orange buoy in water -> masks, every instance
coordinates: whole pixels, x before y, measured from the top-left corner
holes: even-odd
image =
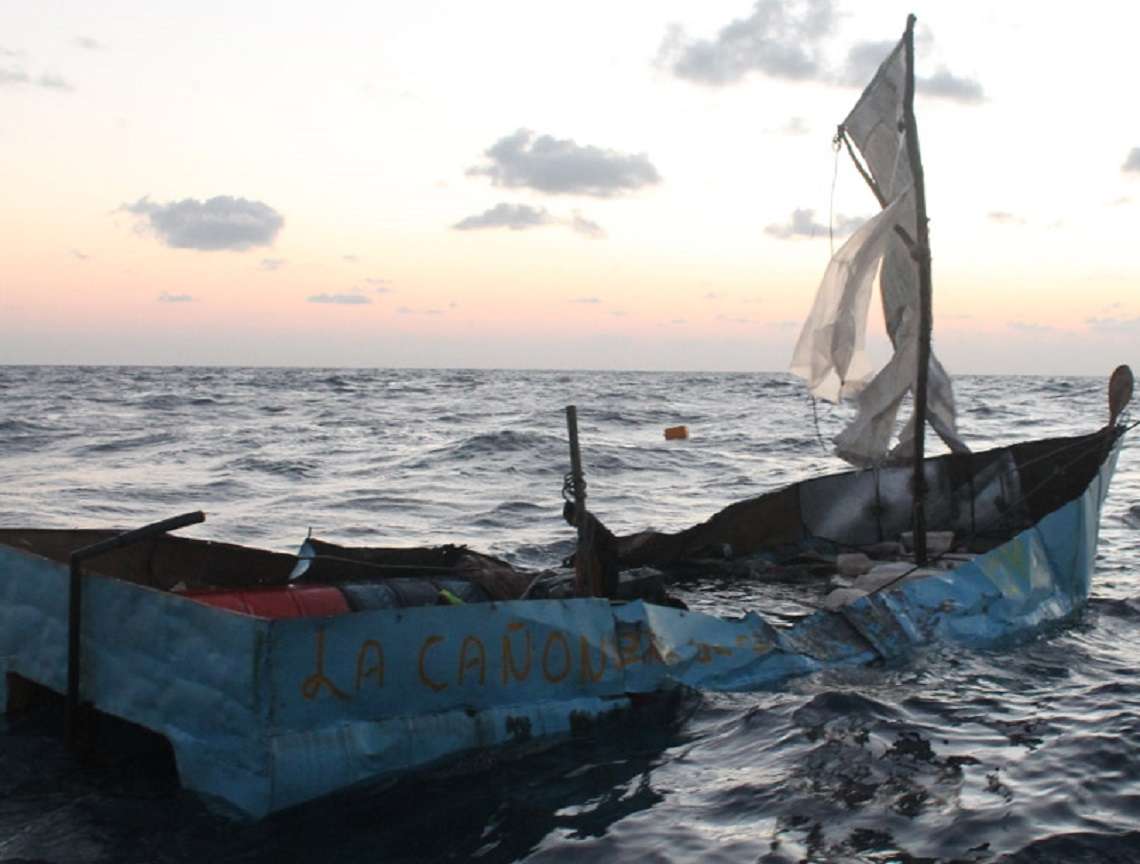
[[[664,435],[666,440],[684,440],[688,438],[688,428],[684,425],[678,425],[680,426],[669,427],[664,430]]]

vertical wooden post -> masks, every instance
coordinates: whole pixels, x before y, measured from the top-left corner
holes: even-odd
[[[593,596],[596,592],[592,577],[592,545],[590,536],[590,524],[587,517],[585,483],[582,467],[578,434],[576,406],[570,405],[565,408],[570,447],[571,473],[574,494],[575,522],[578,538],[577,551],[575,557],[575,596]]]
[[[927,492],[924,470],[925,448],[925,431],[927,416],[927,391],[932,329],[932,277],[924,182],[914,109],[915,78],[914,69],[914,25],[917,18],[912,14],[908,16],[905,35],[905,50],[907,73],[904,95],[904,119],[906,146],[913,177],[916,214],[916,241],[911,252],[917,263],[919,274],[919,322],[917,372],[915,385],[914,428],[913,524],[916,563],[921,566],[927,564],[925,499]]]
[[[69,561],[70,566],[68,612],[67,690],[65,702],[65,744],[73,753],[78,750],[81,707],[80,692],[81,674],[82,590],[83,576],[81,567],[84,561],[111,551],[187,526],[203,522],[206,517],[201,511],[194,511],[121,533],[110,538],[72,551]]]

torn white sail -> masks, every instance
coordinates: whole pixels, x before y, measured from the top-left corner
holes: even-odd
[[[873,370],[864,350],[867,318],[874,279],[901,212],[914,214],[909,195],[903,195],[860,227],[831,259],[793,354],[792,371],[808,380],[809,388],[813,395],[832,402],[857,396],[872,378]]]
[[[791,371],[808,379],[812,394],[833,401],[854,396],[858,401],[858,414],[836,439],[838,455],[857,466],[871,465],[886,459],[901,403],[916,381],[919,321],[919,273],[909,247],[916,219],[912,197],[913,174],[906,154],[902,121],[907,74],[905,49],[901,41],[887,58],[843,124],[842,131],[862,155],[883,210],[853,235],[832,259],[794,352]],[[929,422],[953,450],[968,450],[957,434],[953,390],[948,374],[932,354],[929,369],[927,408]],[[880,289],[886,329],[894,347],[894,356],[873,378],[864,350],[867,308],[875,273],[880,273]],[[914,427],[913,416],[899,434],[899,442],[888,458],[901,458],[913,452]]]

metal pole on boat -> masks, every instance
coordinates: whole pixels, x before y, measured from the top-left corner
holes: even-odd
[[[594,578],[594,569],[591,565],[592,554],[591,531],[586,509],[586,486],[582,468],[578,432],[576,406],[570,405],[565,408],[570,448],[571,466],[571,482],[574,499],[575,515],[574,521],[578,537],[577,549],[575,557],[575,596],[597,596],[602,594]]]
[[[914,183],[916,215],[916,237],[910,253],[917,263],[919,274],[919,326],[914,415],[913,531],[916,563],[920,566],[927,564],[925,496],[927,491],[924,469],[925,445],[925,431],[927,416],[927,391],[932,329],[932,288],[931,265],[924,182],[914,110],[915,78],[914,69],[914,26],[917,18],[912,14],[908,16],[904,37],[907,71],[904,95],[904,121],[906,146]]]
[[[68,608],[68,649],[67,690],[65,706],[65,743],[68,749],[74,752],[78,749],[78,734],[80,703],[80,668],[81,660],[80,641],[82,621],[82,563],[91,558],[182,527],[203,522],[206,515],[200,511],[194,511],[121,533],[106,540],[74,550],[70,556],[70,570]]]

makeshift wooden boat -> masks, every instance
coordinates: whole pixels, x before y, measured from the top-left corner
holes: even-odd
[[[886,601],[882,589],[929,573],[932,566],[968,571],[973,555],[1025,551],[1016,540],[1019,531],[1045,532],[1047,518],[1090,489],[1095,478],[1109,478],[1123,426],[1118,422],[1131,397],[1134,377],[1126,365],[1114,370],[1109,387],[1109,421],[1103,430],[1086,437],[1037,441],[974,455],[958,433],[952,381],[931,350],[932,286],[924,181],[914,110],[914,16],[836,133],[835,147],[845,147],[881,208],[833,255],[794,350],[791,370],[806,379],[812,396],[834,401],[856,400],[857,414],[835,440],[837,454],[861,472],[806,482],[726,508],[706,522],[676,534],[647,532],[618,539],[587,513],[581,500],[568,505],[567,518],[578,524],[595,584],[613,584],[613,574],[629,567],[699,567],[756,573],[753,563],[741,568],[716,563],[709,558],[760,555],[776,565],[775,549],[802,556],[804,544],[837,552],[857,552],[836,565],[857,580],[842,584],[826,599],[826,607],[837,611],[853,600],[868,601],[868,609]],[[864,350],[868,311],[876,275],[879,281],[884,320],[895,353],[876,375]],[[1055,611],[1066,614],[1087,595],[1089,568],[1079,562],[1056,572],[1071,599]],[[865,551],[890,554],[905,533],[914,547],[909,559],[875,564]],[[925,430],[930,424],[952,452],[937,459],[925,459]],[[912,394],[913,413],[890,447],[899,413]],[[1016,628],[996,621],[977,635],[1001,636]],[[1028,558],[1021,572],[1010,562],[1011,578],[1026,578],[1036,567]],[[1042,543],[1065,545],[1071,538],[1049,536]],[[1095,529],[1084,554],[1095,551]]]
[[[1120,446],[1123,429],[1116,425],[1087,436],[1043,441],[968,455],[951,454],[926,461],[932,529],[954,532],[956,551],[922,569],[879,542],[903,533],[910,521],[906,468],[814,478],[737,505],[680,535],[641,535],[616,542],[623,565],[692,563],[730,544],[734,563],[779,568],[806,552],[834,563],[834,551],[861,549],[902,560],[901,569],[871,570],[851,590],[863,593],[781,629],[754,612],[731,620],[640,600],[595,598],[495,600],[495,586],[557,592],[558,574],[519,574],[504,563],[463,550],[349,550],[313,543],[305,558],[153,533],[70,566],[74,550],[118,543],[116,532],[0,529],[0,697],[13,706],[32,683],[67,694],[72,671],[74,702],[151,729],[170,741],[183,786],[257,817],[369,780],[412,770],[467,751],[586,732],[606,717],[627,712],[640,695],[688,688],[738,690],[769,686],[814,670],[903,657],[916,646],[943,639],[977,646],[1027,634],[1076,614],[1089,592],[1100,512]],[[828,579],[804,579],[804,598],[826,602]],[[69,616],[72,572],[82,572],[82,595]],[[75,627],[69,664],[69,623]]]
[[[202,519],[196,513],[128,531],[0,529],[0,697],[6,710],[16,708],[38,687],[66,695],[69,743],[81,742],[84,715],[97,710],[151,729],[171,743],[182,785],[256,818],[351,786],[427,766],[462,753],[583,732],[612,716],[629,712],[643,696],[683,689],[742,690],[768,686],[814,670],[898,659],[933,640],[982,645],[1025,636],[1077,614],[1089,594],[1100,513],[1126,429],[1120,420],[1132,388],[1125,366],[1112,377],[1108,425],[1089,435],[1025,443],[974,454],[957,445],[948,380],[936,374],[934,424],[956,452],[925,460],[921,453],[922,416],[903,437],[919,452],[913,466],[893,464],[854,434],[845,437],[844,453],[871,455],[871,469],[807,480],[732,506],[687,531],[614,537],[586,509],[574,435],[568,514],[582,534],[575,579],[558,572],[528,573],[466,549],[349,549],[309,539],[298,557],[165,534]],[[797,578],[818,611],[778,627],[756,612],[725,619],[680,608],[665,594],[670,570],[728,568],[748,578]],[[897,376],[916,356],[909,294],[891,308],[899,313],[892,378],[866,387],[859,420],[878,442],[898,411]],[[810,350],[808,368],[837,393],[856,390],[858,336],[827,311],[812,320],[831,328],[826,350]],[[886,212],[861,239],[886,247],[912,194],[891,201],[879,186]],[[894,82],[912,35],[908,32],[861,100],[890,105],[875,84]],[[909,553],[899,541],[910,529],[915,549]],[[926,403],[919,375],[917,411]],[[920,218],[919,259],[926,243]]]

